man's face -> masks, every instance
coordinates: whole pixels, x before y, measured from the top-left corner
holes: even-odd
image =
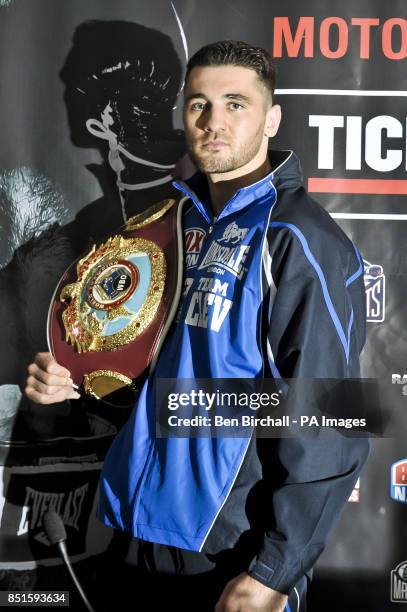
[[[256,157],[266,156],[268,137],[274,135],[278,127],[275,120],[276,107],[271,107],[265,88],[254,70],[238,66],[210,66],[193,68],[189,74],[184,91],[184,110],[183,114],[185,133],[188,151],[193,161],[203,173],[224,173],[245,167]]]

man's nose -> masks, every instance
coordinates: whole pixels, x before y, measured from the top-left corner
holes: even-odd
[[[223,110],[215,107],[210,107],[201,115],[200,120],[201,124],[198,126],[202,129],[207,132],[219,132],[225,130],[225,115]]]

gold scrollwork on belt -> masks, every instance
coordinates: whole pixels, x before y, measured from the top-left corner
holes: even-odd
[[[144,211],[130,218],[127,222],[125,226],[125,231],[132,231],[138,229],[158,220],[162,216],[174,205],[176,199],[167,199],[154,204]]]
[[[93,351],[97,352],[117,350],[130,343],[146,330],[155,317],[163,294],[166,275],[166,265],[165,256],[161,248],[152,241],[139,238],[126,239],[116,234],[98,247],[93,246],[92,250],[78,262],[76,268],[77,280],[65,286],[61,291],[60,300],[68,304],[62,315],[67,340],[79,353]],[[137,256],[146,259],[149,272],[149,283],[140,281],[141,273],[137,265]],[[141,304],[134,311],[134,305],[131,300],[141,289],[144,285]]]
[[[118,372],[110,370],[96,370],[88,374],[85,374],[84,379],[84,391],[99,400],[116,391],[126,386],[131,388],[135,392],[137,389],[132,380],[132,379]]]

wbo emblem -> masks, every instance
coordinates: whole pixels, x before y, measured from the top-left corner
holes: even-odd
[[[139,276],[138,269],[129,261],[119,260],[113,263],[109,262],[96,271],[90,283],[87,297],[90,304],[95,308],[104,309],[108,310],[117,307],[127,300],[134,291],[138,283]]]
[[[367,322],[383,322],[385,318],[385,277],[382,266],[378,264],[372,264],[364,259],[364,278],[366,297]]]
[[[110,351],[119,349],[136,339],[150,324],[157,312],[164,290],[166,267],[165,257],[161,248],[154,242],[140,238],[126,239],[119,235],[110,238],[98,248],[94,247],[76,266],[77,281],[64,286],[60,294],[60,301],[67,305],[62,314],[62,319],[67,340],[78,353],[94,351]]]

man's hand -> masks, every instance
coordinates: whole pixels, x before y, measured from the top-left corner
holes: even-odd
[[[287,595],[283,594],[264,585],[247,574],[243,573],[227,583],[223,592],[215,607],[214,612],[283,612],[286,603],[288,599]]]
[[[26,382],[25,393],[32,401],[42,404],[49,404],[61,402],[67,399],[76,399],[80,398],[80,394],[76,392],[73,386],[73,382],[67,369],[57,363],[51,354],[43,352],[44,353],[37,353],[33,362],[27,368],[29,375]]]

